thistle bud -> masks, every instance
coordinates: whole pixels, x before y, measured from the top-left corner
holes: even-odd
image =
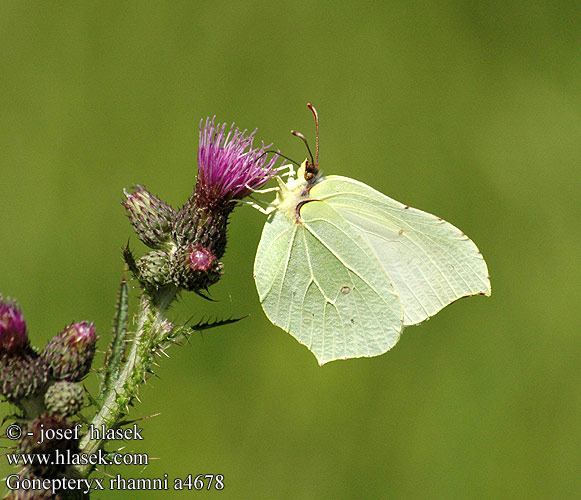
[[[159,250],[150,252],[137,261],[137,266],[139,270],[141,281],[146,283],[156,289],[165,285],[171,283],[170,268],[170,256],[164,251]]]
[[[49,412],[65,416],[71,416],[77,413],[81,410],[84,400],[84,395],[82,387],[78,384],[66,381],[57,381],[49,387],[45,394],[45,406]]]
[[[26,350],[12,355],[4,354],[0,356],[0,393],[10,401],[15,402],[25,399],[39,392],[44,387],[47,382],[48,376],[48,371],[43,359],[30,348]]]
[[[98,337],[95,332],[95,326],[87,322],[80,322],[72,324],[54,337],[47,345],[43,351],[42,356],[49,370],[50,375],[57,380],[65,380],[73,382],[79,381],[89,372],[95,352],[96,342]]]
[[[140,240],[151,248],[156,249],[162,248],[171,241],[171,222],[174,215],[173,208],[151,193],[141,186],[137,186],[132,193],[125,190],[126,201],[122,202],[127,211],[128,216]]]
[[[57,477],[66,471],[67,464],[61,464],[62,460],[57,460],[57,451],[61,456],[68,450],[73,454],[79,451],[78,441],[73,439],[68,439],[64,437],[53,439],[46,439],[46,430],[53,430],[58,431],[60,436],[73,435],[72,433],[60,432],[74,429],[74,425],[64,417],[56,414],[44,413],[30,422],[24,436],[20,442],[18,447],[18,451],[23,454],[41,454],[50,455],[50,458],[46,464],[42,464],[38,462],[31,464],[31,472],[39,476],[49,478]]]
[[[191,291],[197,291],[205,289],[214,284],[220,279],[223,267],[211,250],[201,247],[193,245],[184,247],[180,247],[173,256],[171,269],[172,277],[174,284],[179,287]]]
[[[216,257],[220,258],[224,255],[227,239],[227,226],[229,217],[235,205],[226,206],[222,210],[211,212],[202,207],[198,207],[199,201],[195,195],[176,214],[174,225],[174,240],[181,246],[188,246],[193,245],[197,247],[211,248]]]
[[[65,498],[58,493],[53,495],[52,488],[43,488],[41,489],[20,489],[12,490],[7,496],[3,497],[3,500],[61,500]],[[41,481],[44,479],[37,476],[31,471],[31,467],[27,466],[18,472],[18,482],[21,483],[23,479]]]
[[[11,355],[19,351],[25,350],[29,344],[24,318],[19,308],[13,303],[9,301],[4,302],[0,295],[0,355],[4,354]]]
[[[187,263],[189,268],[193,271],[197,271],[208,272],[212,267],[216,259],[215,255],[209,250],[204,248],[200,248],[192,247],[188,254],[187,259]]]

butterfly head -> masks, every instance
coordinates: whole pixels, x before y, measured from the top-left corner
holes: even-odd
[[[276,199],[273,203],[275,209],[283,213],[288,217],[290,221],[296,224],[301,224],[300,209],[305,203],[316,200],[311,199],[309,193],[311,188],[322,179],[322,174],[318,166],[319,145],[318,128],[318,115],[314,107],[309,102],[308,106],[313,114],[315,121],[316,143],[315,155],[314,157],[307,140],[302,133],[292,130],[291,133],[303,141],[310,156],[302,163],[295,176],[294,173],[290,174],[286,182],[284,182],[278,177],[279,187]]]

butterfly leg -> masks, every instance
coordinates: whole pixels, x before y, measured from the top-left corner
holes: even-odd
[[[277,168],[276,170],[280,172],[285,171],[285,170],[287,171],[280,175],[283,175],[287,177],[287,178],[295,176],[295,172],[294,167],[292,164],[286,164],[288,165],[283,165]]]
[[[252,189],[252,192],[255,193],[259,193],[261,194],[268,193],[272,192],[279,191],[280,188],[278,187],[271,187],[273,188],[257,189]],[[250,189],[249,186],[246,185],[247,188]]]
[[[246,187],[253,193],[260,193],[260,194],[272,192],[277,192],[277,197],[275,201],[269,203],[255,198],[251,195],[247,196],[254,201],[248,201],[242,200],[240,203],[246,204],[256,209],[267,216],[276,210],[277,203],[280,198],[281,194],[287,192],[288,188],[281,176],[276,175],[274,178],[280,186],[276,187],[263,189],[253,189],[246,185]],[[266,207],[261,206],[266,204]]]
[[[266,215],[270,215],[276,208],[275,206],[267,202],[260,200],[256,199],[250,195],[248,197],[252,199],[253,201],[244,200],[240,200],[239,203],[250,206],[257,210],[261,213]],[[268,205],[265,207],[263,207],[262,204]]]

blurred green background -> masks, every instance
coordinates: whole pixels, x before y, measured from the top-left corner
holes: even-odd
[[[128,449],[158,458],[147,468],[123,469],[125,477],[183,477],[190,473],[224,473],[226,490],[202,495],[222,499],[330,499],[571,498],[581,496],[581,344],[579,340],[581,109],[581,20],[578,2],[535,0],[515,2],[205,2],[0,2],[0,62],[0,292],[20,300],[34,344],[41,347],[70,320],[93,320],[102,334],[101,349],[105,349],[122,263],[119,251],[129,238],[139,255],[145,250],[133,234],[120,203],[123,188],[139,182],[175,206],[187,200],[195,180],[199,119],[209,116],[258,131],[258,136],[300,161],[306,156],[302,143],[288,133],[292,127],[313,138],[312,118],[305,102],[315,103],[321,117],[321,165],[325,172],[355,177],[398,200],[443,217],[469,234],[485,255],[493,280],[493,298],[475,297],[450,306],[424,325],[407,329],[394,350],[377,358],[332,363],[321,369],[306,349],[264,317],[255,291],[251,266],[265,216],[244,206],[232,216],[223,280],[212,289],[217,304],[186,295],[170,313],[175,320],[249,314],[245,321],[193,337],[189,345],[171,350],[131,416],[162,415],[143,422],[145,441],[128,443]],[[187,498],[192,492],[106,492],[94,498]],[[3,477],[10,472],[3,458],[0,468]]]

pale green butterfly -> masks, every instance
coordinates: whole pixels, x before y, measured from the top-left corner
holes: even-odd
[[[281,180],[258,246],[254,267],[254,276],[261,304],[268,318],[311,350],[321,365],[332,360],[378,355],[386,352],[396,344],[404,327],[420,323],[459,298],[477,294],[491,295],[487,266],[478,248],[462,231],[438,217],[402,204],[356,180],[336,175],[322,176],[318,168],[318,116],[313,106],[308,104],[315,117],[317,147],[314,159],[302,134],[291,132],[304,140],[311,158],[302,164],[296,175],[290,172],[286,184]]]

